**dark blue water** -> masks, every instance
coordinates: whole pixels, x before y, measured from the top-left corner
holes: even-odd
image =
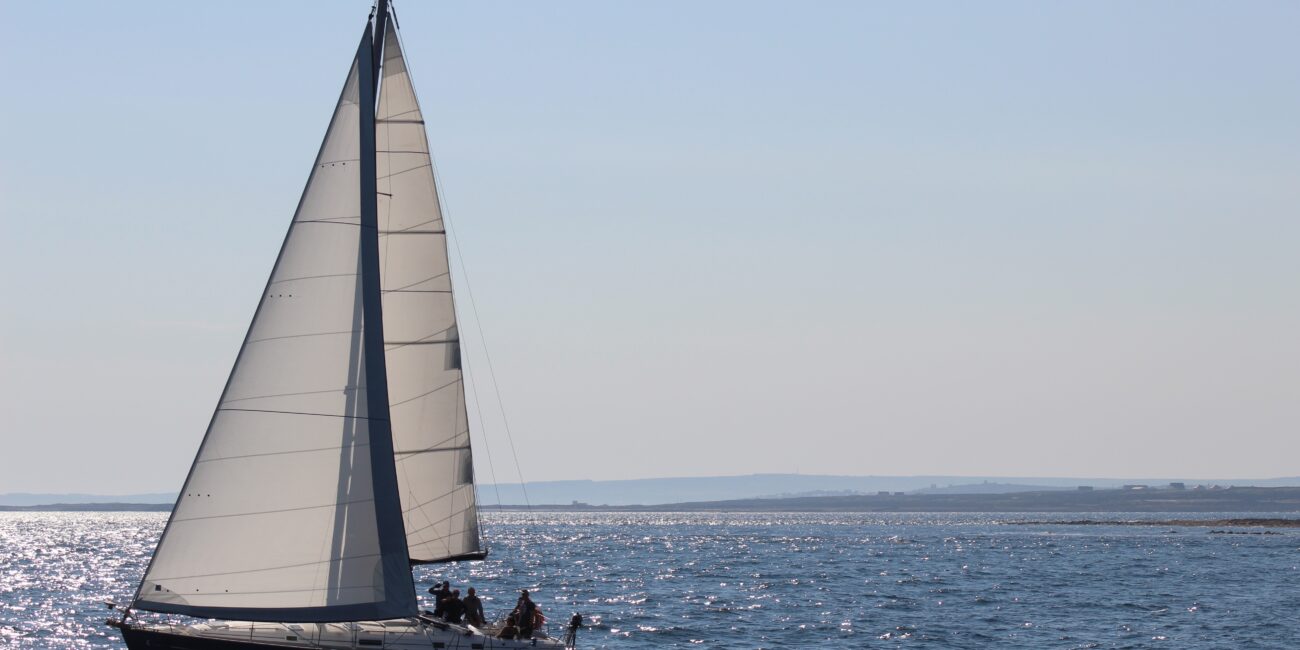
[[[553,621],[580,610],[594,624],[580,635],[580,648],[831,648],[890,647],[978,648],[1300,648],[1300,534],[1290,529],[1275,535],[1213,535],[1209,528],[1007,525],[1008,520],[1052,518],[1044,515],[868,515],[564,514],[486,514],[483,528],[491,540],[491,561],[416,569],[421,591],[440,578],[479,588],[491,616],[513,603],[517,588],[530,588]],[[162,514],[0,513],[0,646],[64,648],[123,647],[103,624],[102,599],[128,600],[165,518]],[[1133,515],[1097,515],[1103,519],[1126,519]]]

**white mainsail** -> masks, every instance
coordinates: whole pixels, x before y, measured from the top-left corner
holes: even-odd
[[[376,120],[380,258],[390,413],[398,480],[409,554],[413,564],[482,557],[472,473],[473,468],[457,325],[448,260],[447,237],[438,198],[423,119],[396,31],[389,29],[385,37],[383,73]]]
[[[393,449],[386,412],[382,354],[367,360],[364,350],[377,350],[379,339],[365,329],[367,312],[379,319],[377,303],[362,287],[375,280],[362,270],[375,263],[373,126],[374,88],[370,35],[367,29],[276,264],[208,430],[133,605],[141,609],[216,618],[299,622],[386,619],[412,615],[417,611],[394,476]],[[408,319],[399,316],[393,337],[405,336]],[[411,371],[399,368],[398,379]]]

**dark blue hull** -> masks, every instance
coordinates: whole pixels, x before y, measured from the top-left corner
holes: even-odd
[[[128,627],[122,627],[121,631],[129,649],[136,650],[264,650],[271,648],[300,648],[303,646],[282,645],[207,638],[171,634]]]

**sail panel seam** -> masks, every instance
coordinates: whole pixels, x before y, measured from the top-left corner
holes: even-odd
[[[368,447],[370,443],[359,443],[347,446],[337,446],[314,448],[292,450],[275,452],[269,452],[220,457],[200,460],[199,463],[209,463],[219,461],[232,460],[281,455],[295,454],[302,453],[312,453],[322,451],[337,451],[346,448],[353,449],[355,448]]]
[[[395,117],[399,117],[403,115],[407,115],[418,112],[419,108],[417,108],[389,115],[388,117],[382,119],[391,119]]]
[[[332,336],[348,334],[355,334],[356,330],[346,330],[344,331],[324,332],[296,334],[268,337],[257,339],[251,339],[247,343],[257,343],[298,338],[302,338],[326,336]]]
[[[422,398],[450,387],[461,381],[459,377],[452,381],[415,396],[396,402],[390,403],[390,410],[394,407],[399,406],[418,399]]]
[[[364,389],[364,386],[348,386],[341,389],[334,389],[274,394],[261,396],[254,396],[225,400],[220,403],[224,404],[228,404],[236,402],[260,399],[270,399],[274,398],[336,393],[345,393]]]
[[[232,411],[262,413],[305,416],[342,418],[382,422],[386,422],[388,418],[378,418],[366,416],[358,416],[318,413],[287,411],[264,409],[251,409],[218,407],[217,411]]]
[[[433,223],[438,222],[443,220],[441,216],[435,218],[427,220],[426,221],[417,223],[402,230],[409,230],[421,227],[422,226]]]
[[[304,224],[314,224],[337,225],[353,226],[355,227],[360,226],[360,224],[343,221],[333,220],[323,220],[304,219],[300,220],[296,220],[292,223],[295,225]],[[355,218],[357,217],[346,217],[348,219]]]
[[[363,555],[344,556],[315,561],[236,571],[164,577],[155,579],[154,582],[159,582],[165,580],[177,580],[234,575],[272,571],[309,566],[320,564],[378,557],[380,554],[361,554]]]
[[[408,169],[383,176],[377,177],[380,179],[390,179],[394,177],[424,168],[431,167],[431,163],[427,163],[419,166]]]
[[[229,518],[249,516],[259,516],[269,514],[275,514],[287,512],[302,511],[335,507],[354,504],[372,502],[373,498],[345,501],[337,501],[327,504],[251,512],[246,512],[218,515],[214,515],[191,517],[176,520],[177,523],[194,521]]]
[[[407,284],[397,288],[398,289],[405,289],[445,277],[450,276],[449,272],[446,272],[432,276],[413,282]]]
[[[353,162],[360,162],[360,159],[356,158],[351,159],[340,159],[324,161],[318,163],[317,167],[323,167],[326,165],[331,165],[340,163]]]
[[[462,446],[450,447],[433,448],[405,451],[407,450],[394,451],[395,456],[408,456],[429,453],[467,450],[471,447],[467,444]]]
[[[452,519],[455,515],[469,510],[470,508],[466,507],[456,511],[429,524],[413,531],[408,531],[407,536],[417,534],[427,529]],[[455,490],[432,500],[422,503],[420,508],[434,503],[454,494]],[[456,531],[433,538],[435,541],[448,539],[457,532],[464,532],[462,531]]]
[[[188,597],[195,596],[227,596],[261,594],[280,594],[303,593],[310,593],[326,591],[361,590],[365,590],[373,592],[375,586],[371,585],[363,586],[339,586],[317,587],[301,589],[282,590],[246,591],[214,592],[206,592],[198,591],[184,594]]]
[[[356,277],[357,273],[341,273],[337,274],[327,274],[308,276],[301,276],[271,281],[270,285],[273,285],[281,283],[305,280],[318,279],[345,277]]]

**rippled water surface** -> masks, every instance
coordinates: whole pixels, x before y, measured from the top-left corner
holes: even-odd
[[[580,647],[837,648],[880,647],[981,648],[1300,648],[1300,534],[1213,534],[1205,528],[1007,525],[1008,515],[581,514],[485,514],[484,527],[493,551],[489,561],[415,570],[421,592],[441,577],[479,588],[491,616],[513,603],[513,590],[529,587],[553,621],[579,610],[594,623],[580,635]],[[166,517],[156,513],[0,513],[0,646],[118,648],[124,645],[103,623],[102,599],[128,600]]]

